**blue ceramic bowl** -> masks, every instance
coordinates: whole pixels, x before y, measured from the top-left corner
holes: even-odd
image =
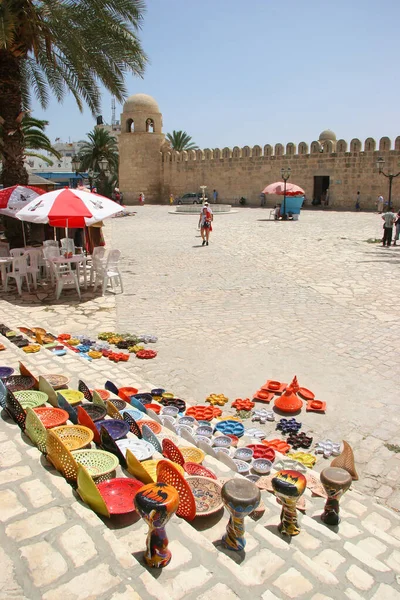
[[[215,430],[220,432],[224,434],[230,434],[235,435],[238,437],[242,437],[244,433],[244,427],[242,423],[237,421],[231,420],[222,421],[216,425]]]
[[[117,419],[106,419],[99,421],[95,422],[95,425],[98,431],[100,432],[102,426],[105,428],[113,439],[116,440],[120,439],[126,436],[130,429],[129,425],[124,421]]]
[[[165,391],[165,389],[161,388],[156,388],[152,389],[151,392],[150,392],[152,396],[161,396]]]
[[[143,404],[143,405],[152,403],[153,399],[152,395],[149,393],[139,393],[130,397],[130,399],[134,398]]]
[[[128,413],[131,417],[137,421],[138,420],[142,419],[144,414],[143,412],[133,407],[128,407],[121,410],[121,414]]]
[[[6,378],[10,376],[14,373],[14,369],[10,367],[0,367],[0,377],[1,379]]]

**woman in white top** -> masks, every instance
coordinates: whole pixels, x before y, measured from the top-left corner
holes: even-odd
[[[212,229],[213,214],[208,202],[205,202],[201,210],[200,215],[199,222],[199,226],[201,229],[201,235],[203,240],[202,242],[202,246],[209,245],[209,236]]]

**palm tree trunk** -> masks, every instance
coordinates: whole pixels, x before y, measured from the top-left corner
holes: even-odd
[[[24,166],[24,142],[21,124],[16,120],[22,111],[20,59],[13,56],[9,51],[0,49],[0,82],[1,86],[0,101],[0,114],[3,131],[3,140],[4,144],[2,148],[3,159],[2,162],[2,182],[5,188],[17,184],[28,185],[28,174]]]

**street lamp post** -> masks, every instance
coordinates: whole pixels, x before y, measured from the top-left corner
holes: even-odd
[[[103,157],[99,159],[98,163],[100,170],[99,178],[101,182],[101,189],[99,190],[102,195],[105,195],[105,185],[104,185],[107,169],[108,171],[109,164],[108,160],[104,157]]]
[[[71,162],[72,166],[72,170],[75,171],[76,176],[78,176],[80,174],[80,170],[81,162],[78,156],[76,155],[75,154],[72,158]],[[82,175],[81,178],[83,179]]]
[[[286,191],[287,181],[290,177],[291,173],[291,168],[289,167],[283,167],[281,170],[281,176],[284,181],[284,190],[283,209],[282,218],[287,220],[286,209]]]
[[[377,159],[377,165],[379,174],[383,175],[389,179],[389,189],[388,206],[388,210],[390,210],[392,206],[392,185],[393,179],[399,176],[400,172],[399,172],[395,174],[390,173],[386,173],[383,171],[384,163],[385,165],[385,160],[381,157]]]

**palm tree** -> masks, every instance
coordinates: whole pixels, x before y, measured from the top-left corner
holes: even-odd
[[[101,171],[99,163],[99,159],[107,159],[109,166],[109,170],[112,172],[118,172],[118,164],[119,160],[118,147],[118,143],[115,137],[106,130],[100,127],[95,127],[93,131],[87,134],[89,141],[84,143],[80,149],[78,157],[80,161],[81,170],[87,171],[89,169],[96,171]]]
[[[41,120],[27,115],[23,117],[21,124],[21,128],[23,136],[25,152],[25,156],[37,157],[50,165],[54,164],[49,157],[39,153],[36,151],[44,151],[58,159],[62,157],[53,147],[50,140],[44,132],[49,121]],[[0,161],[4,160],[3,150],[4,146],[3,133],[3,128],[0,124]]]
[[[128,72],[142,76],[147,60],[137,35],[144,14],[144,0],[1,0],[0,7],[0,124],[3,129],[2,152],[3,156],[3,171],[2,178],[4,186],[27,183],[28,176],[24,166],[24,139],[22,127],[22,120],[29,106],[31,89],[39,100],[42,107],[46,108],[52,92],[60,102],[67,92],[71,91],[81,111],[84,101],[95,115],[100,113],[100,83],[122,103],[125,97],[124,75]]]
[[[78,157],[80,164],[80,170],[85,171],[91,170],[99,172],[99,184],[101,191],[104,195],[110,195],[118,180],[118,168],[119,162],[118,143],[115,137],[106,130],[100,127],[95,127],[93,131],[87,134],[89,141],[84,143],[81,147]],[[105,158],[108,162],[108,167],[109,173],[107,177],[100,167],[100,160]]]
[[[177,131],[173,130],[172,134],[168,133],[166,136],[167,140],[169,141],[171,145],[173,150],[180,152],[186,150],[198,149],[198,146],[193,142],[191,137],[184,131]]]

